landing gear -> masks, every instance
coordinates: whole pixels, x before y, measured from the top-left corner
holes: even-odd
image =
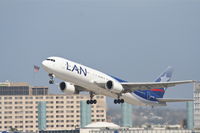
[[[54,84],[54,75],[53,74],[49,74],[50,80],[49,79],[49,84]]]
[[[49,84],[54,84],[54,81],[53,80],[49,80]]]
[[[117,104],[124,103],[124,99],[114,99],[114,103]]]
[[[97,100],[87,100],[87,104],[96,104],[97,102]]]
[[[123,94],[119,94],[118,97],[118,99],[114,99],[114,104],[117,104],[124,103],[124,99],[120,99],[120,98],[122,95]]]
[[[93,97],[96,95],[92,92],[90,92],[90,100],[87,100],[87,104],[96,104],[97,102],[97,100],[95,98],[93,101]]]

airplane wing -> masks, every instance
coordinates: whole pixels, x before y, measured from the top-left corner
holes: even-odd
[[[192,99],[176,99],[162,98],[155,98],[160,102],[182,102],[195,101]]]
[[[123,85],[124,91],[123,93],[132,92],[138,90],[148,90],[158,88],[165,88],[170,87],[181,84],[193,83],[196,81],[192,80],[186,80],[182,81],[178,81],[162,82],[138,82],[140,83],[132,82],[134,83],[129,82],[125,82],[121,83],[122,87]]]

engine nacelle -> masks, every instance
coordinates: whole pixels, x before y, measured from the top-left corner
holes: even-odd
[[[67,82],[61,82],[59,85],[60,90],[64,93],[67,94],[78,94],[78,90],[76,90],[75,86]]]
[[[112,92],[116,93],[120,93],[124,90],[123,89],[122,85],[118,82],[112,81],[110,80],[106,82],[105,87],[105,88],[110,90]]]

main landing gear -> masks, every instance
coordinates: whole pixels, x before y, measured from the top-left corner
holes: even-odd
[[[54,84],[54,75],[53,74],[49,74],[50,80],[49,79],[49,84]]]
[[[114,99],[114,104],[117,104],[124,103],[124,99],[120,99],[121,93],[119,96],[118,94],[118,99]]]
[[[92,98],[96,95],[92,92],[90,92],[90,100],[85,101],[88,103],[86,104],[96,104],[97,102],[97,100]]]
[[[114,99],[114,103],[117,104],[124,103],[124,99]]]
[[[97,100],[91,100],[93,99],[85,101],[88,103],[86,104],[96,104],[97,102]]]

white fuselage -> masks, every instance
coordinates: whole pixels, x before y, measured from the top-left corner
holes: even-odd
[[[57,57],[49,57],[55,60],[55,62],[53,62],[45,60],[42,63],[44,68],[49,74],[53,74],[56,77],[67,82],[69,82],[75,85],[81,86],[81,87],[85,88],[85,91],[92,92],[96,93],[94,94],[99,94],[111,97],[115,99],[119,98],[118,97],[118,94],[112,92],[104,87],[100,87],[95,84],[96,83],[105,83],[109,80],[115,81],[117,80],[108,75],[101,72],[85,66],[71,61],[63,58]],[[152,105],[150,106],[158,105],[158,102],[150,101],[143,98],[133,93],[124,93],[119,97],[124,99],[124,101],[130,104],[143,106],[146,105]]]

